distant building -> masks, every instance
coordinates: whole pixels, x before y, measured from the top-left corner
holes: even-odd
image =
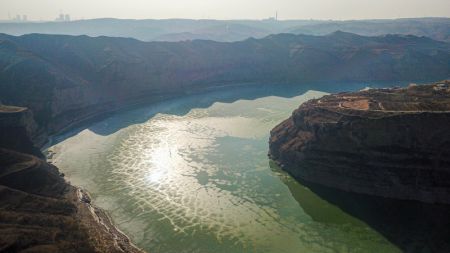
[[[62,22],[66,21],[70,21],[70,15],[68,14],[62,14],[62,13],[54,20],[57,21]]]
[[[63,14],[59,14],[59,16],[54,20],[57,21],[64,21],[64,15]]]
[[[278,21],[278,12],[275,13],[277,14],[273,17],[270,17],[266,19],[263,19],[263,21]]]
[[[21,15],[17,14],[17,15],[11,17],[10,13],[8,13],[8,16],[9,20],[16,22],[27,22],[27,15]]]

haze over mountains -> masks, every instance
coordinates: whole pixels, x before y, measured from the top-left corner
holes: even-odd
[[[443,41],[450,41],[450,18],[425,18],[370,20],[333,21],[315,20],[286,20],[278,21],[273,19],[263,20],[200,20],[178,19],[156,20],[132,20],[107,18],[103,19],[82,20],[67,22],[17,23],[0,23],[0,33],[5,33],[13,35],[20,35],[32,33],[97,36],[128,37],[146,41],[178,41],[200,39],[228,42],[244,40],[251,37],[262,38],[271,34],[286,33],[320,35],[328,34],[337,30],[370,36],[386,34],[399,34],[424,36]]]

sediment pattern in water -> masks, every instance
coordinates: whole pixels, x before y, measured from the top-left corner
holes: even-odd
[[[137,244],[150,252],[381,252],[397,252],[396,248],[379,234],[360,221],[346,214],[317,196],[271,164],[267,157],[269,131],[303,101],[324,94],[311,91],[291,99],[271,96],[252,100],[241,100],[231,103],[215,103],[205,109],[190,107],[187,113],[178,113],[178,109],[185,106],[182,100],[170,106],[174,110],[149,116],[145,121],[123,127],[112,133],[105,131],[124,119],[131,122],[152,110],[152,107],[124,113],[105,120],[52,147],[54,161],[74,184],[86,188],[93,196],[93,202],[108,211],[120,228],[129,235]]]

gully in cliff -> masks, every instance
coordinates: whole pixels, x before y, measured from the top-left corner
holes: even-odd
[[[349,93],[341,93],[306,102],[293,112],[292,116],[271,130],[270,145],[270,156],[292,175],[303,181],[349,192],[360,193],[376,196],[433,203],[450,204],[450,130],[450,81],[445,81],[429,85],[411,85],[407,88],[373,89]]]

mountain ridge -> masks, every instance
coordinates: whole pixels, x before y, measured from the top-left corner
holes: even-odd
[[[450,75],[450,44],[416,36],[392,35],[369,37],[343,32],[336,32],[323,36],[284,34],[270,35],[262,39],[249,39],[237,42],[221,42],[202,40],[175,42],[144,42],[130,38],[122,38],[34,34],[19,36],[0,34],[0,101],[6,104],[27,107],[32,111],[38,125],[50,133],[56,132],[71,121],[77,121],[93,115],[139,101],[153,101],[169,96],[178,96],[189,92],[242,83],[260,83],[299,84],[309,82],[361,82],[384,81],[426,81],[434,79],[447,79]]]
[[[0,23],[0,32],[15,35],[21,35],[31,33],[61,34],[76,35],[87,34],[93,36],[132,37],[144,41],[175,41],[201,39],[208,39],[226,42],[240,41],[250,37],[261,38],[270,34],[287,33],[317,35],[324,35],[337,30],[342,30],[367,36],[372,36],[390,33],[399,34],[410,34],[429,37],[438,40],[450,42],[450,18],[412,18],[368,20],[277,20],[272,19],[262,20],[220,20],[202,19],[198,20],[188,19],[164,19],[160,20],[148,19],[140,20],[128,19],[101,18],[97,19],[79,20],[67,22],[37,22],[15,23],[4,22]]]

